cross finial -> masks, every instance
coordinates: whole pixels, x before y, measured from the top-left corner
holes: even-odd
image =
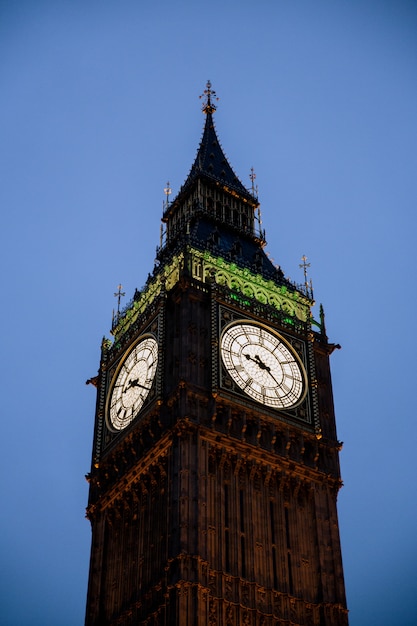
[[[307,296],[310,292],[312,298],[313,289],[312,288],[312,281],[308,279],[307,272],[307,268],[309,268],[311,263],[307,263],[307,259],[306,255],[301,256],[302,264],[299,264],[299,267],[303,269],[304,275],[304,283]]]
[[[251,186],[252,196],[253,194],[256,198],[258,193],[258,188],[256,184],[255,186],[256,174],[253,167],[251,167],[249,177],[251,181]]]
[[[172,192],[172,190],[170,186],[170,182],[169,181],[166,183],[166,187],[164,188],[164,192],[166,197],[165,208],[168,208],[169,204],[169,197]]]
[[[118,286],[118,291],[114,293],[114,296],[118,298],[117,314],[119,317],[120,311],[120,307],[121,297],[123,297],[125,296],[125,292],[122,292],[122,286],[120,283]]]
[[[217,107],[212,101],[212,98],[217,101],[220,99],[216,96],[216,92],[212,88],[211,80],[207,80],[206,88],[203,93],[200,97],[205,99],[203,103],[202,111],[206,114],[210,113],[211,114],[215,112]]]

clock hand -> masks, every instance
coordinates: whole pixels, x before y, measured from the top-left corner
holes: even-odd
[[[268,371],[270,374],[270,367],[266,366],[263,362],[258,355],[255,355],[255,359],[261,369]]]
[[[256,355],[255,356],[256,361],[261,369],[263,369],[268,372],[268,373],[275,382],[278,387],[280,384],[273,374],[272,375],[271,369],[270,367],[265,365],[259,357],[260,356]]]
[[[127,386],[124,390],[124,393],[133,387],[139,387],[148,390],[151,388],[143,385],[138,382],[138,379],[130,379]]]
[[[277,385],[278,386],[280,384],[272,373],[270,367],[264,364],[264,362],[260,359],[259,355],[255,355],[255,358],[253,358],[248,354],[244,355],[247,360],[251,360],[255,363],[260,367],[260,369],[267,371],[269,375],[270,375]]]
[[[263,362],[258,355],[255,355],[255,358],[253,358],[248,354],[243,355],[247,360],[251,360],[259,366],[261,370],[262,369],[268,371],[270,374],[270,368],[263,363]]]

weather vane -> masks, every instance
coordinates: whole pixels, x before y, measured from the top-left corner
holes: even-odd
[[[200,99],[204,98],[205,99],[203,103],[202,111],[206,114],[210,113],[211,114],[215,112],[217,107],[212,101],[213,97],[217,102],[220,98],[216,97],[216,92],[212,88],[211,80],[207,80],[206,88],[203,93],[200,97]]]
[[[307,263],[307,259],[306,255],[301,256],[302,264],[299,264],[299,267],[303,269],[304,275],[304,282],[306,293],[308,294],[310,290],[311,296],[313,292],[312,287],[312,280],[308,281],[307,270],[310,266],[310,263]]]

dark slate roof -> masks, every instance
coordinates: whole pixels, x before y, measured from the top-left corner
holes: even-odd
[[[216,133],[212,114],[210,110],[206,112],[206,120],[203,134],[197,154],[188,176],[180,191],[180,194],[186,190],[198,177],[204,177],[220,183],[234,190],[240,195],[257,204],[257,200],[244,186],[237,177],[224,154]]]
[[[285,285],[294,291],[294,285],[284,277],[282,270],[274,265],[259,244],[252,238],[233,231],[229,228],[202,217],[196,221],[192,230],[191,237],[192,243],[198,248],[204,250],[211,250],[215,254],[235,263],[240,266],[249,268],[253,272],[263,275],[267,280],[271,279],[276,283]]]

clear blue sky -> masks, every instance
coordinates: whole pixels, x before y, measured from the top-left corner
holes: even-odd
[[[184,181],[195,156],[204,123],[198,98],[210,78],[220,100],[215,122],[223,148],[239,177],[248,187],[250,167],[255,167],[270,255],[291,279],[301,282],[300,256],[308,255],[317,303],[323,302],[330,339],[343,347],[331,356],[344,486],[339,497],[339,515],[351,626],[412,626],[417,615],[416,378],[417,4],[405,1],[329,0],[93,1],[0,1],[0,184],[2,297],[1,324],[2,451],[1,456],[1,560],[0,623],[9,626],[75,626],[83,623],[91,531],[84,517],[93,430],[95,390],[84,381],[97,373],[102,335],[108,336],[117,285],[121,281],[129,299],[152,270],[167,179],[175,193]]]

